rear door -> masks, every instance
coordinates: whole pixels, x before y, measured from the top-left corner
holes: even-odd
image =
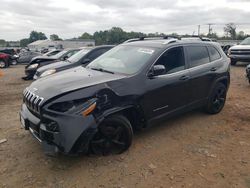
[[[185,47],[185,51],[187,55],[189,71],[190,71],[190,88],[192,91],[192,93],[189,100],[189,103],[192,103],[201,102],[208,97],[208,94],[212,85],[214,80],[216,79],[216,75],[218,67],[218,61],[221,57],[218,51],[213,47],[208,47],[204,45],[190,45]]]

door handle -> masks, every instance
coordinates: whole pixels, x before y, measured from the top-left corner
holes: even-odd
[[[189,76],[185,75],[182,76],[178,79],[184,81],[189,79]]]
[[[218,69],[215,67],[213,67],[209,70],[212,71],[216,71]]]

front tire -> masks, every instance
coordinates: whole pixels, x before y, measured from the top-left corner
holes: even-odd
[[[6,68],[7,67],[7,63],[5,61],[1,60],[0,61],[0,68]]]
[[[132,142],[133,134],[132,126],[127,118],[121,115],[115,115],[109,117],[102,122],[98,127],[98,131],[97,132],[94,136],[90,143],[90,149],[93,154],[100,155],[105,155],[118,154],[122,153],[127,150],[130,146]]]
[[[220,112],[223,108],[225,104],[226,99],[227,89],[225,85],[221,83],[217,83],[209,97],[206,107],[206,112],[210,114],[216,114]]]

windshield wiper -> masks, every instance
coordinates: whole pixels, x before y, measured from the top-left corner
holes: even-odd
[[[93,70],[104,72],[112,74],[114,74],[114,72],[107,70],[106,70],[102,68],[90,68]]]

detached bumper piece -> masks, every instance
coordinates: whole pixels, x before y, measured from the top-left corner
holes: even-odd
[[[25,129],[30,131],[34,138],[40,142],[46,155],[54,155],[60,152],[66,154],[72,154],[80,152],[87,152],[88,150],[89,143],[91,139],[96,131],[97,126],[95,122],[94,117],[90,116],[86,117],[81,117],[76,118],[71,116],[55,114],[48,113],[41,117],[41,119],[34,115],[28,108],[24,103],[22,109],[20,113],[20,120],[22,125]]]

